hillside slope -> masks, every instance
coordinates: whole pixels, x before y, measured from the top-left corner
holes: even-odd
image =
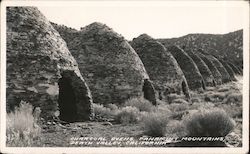
[[[205,52],[213,55],[219,58],[222,58],[226,60],[229,60],[235,64],[241,67],[243,66],[243,30],[237,30],[239,31],[232,32],[225,34],[189,34],[178,38],[164,39],[158,39],[159,41],[165,45],[176,45],[181,46],[179,47],[185,46],[185,48],[194,49],[202,48]]]

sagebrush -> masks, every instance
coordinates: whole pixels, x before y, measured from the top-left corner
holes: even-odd
[[[234,129],[235,123],[227,114],[224,110],[216,108],[215,108],[211,110],[200,110],[191,114],[188,116],[186,116],[184,120],[185,126],[189,136],[201,136],[220,137],[224,137]]]
[[[111,108],[108,108],[104,106],[101,104],[97,104],[93,103],[93,111],[96,116],[98,116],[106,118],[115,118],[113,117],[117,114],[117,110],[112,109],[112,110],[111,112]]]
[[[185,127],[185,126],[182,121],[176,120],[170,120],[167,125],[167,133],[173,135],[171,136],[184,137],[187,133]]]
[[[22,100],[18,108],[17,106],[14,111],[7,114],[6,120],[7,120],[6,126],[7,144],[9,146],[21,147],[26,146],[31,146],[39,143],[39,138],[41,135],[41,129],[39,125],[38,124],[39,117],[41,110],[38,108],[36,108],[34,114],[33,113],[33,106],[30,104],[23,101]]]
[[[138,97],[140,98],[132,98],[126,101],[124,106],[130,106],[135,107],[140,111],[144,111],[149,112],[151,111],[153,107],[152,103],[142,97]]]
[[[156,113],[149,113],[144,117],[142,122],[142,126],[144,130],[144,134],[150,136],[156,137],[165,136],[167,130],[166,126],[170,118],[163,113],[158,113],[154,112]]]
[[[240,93],[227,93],[225,99],[223,101],[224,105],[225,104],[235,105],[233,104],[237,105],[241,105],[242,103],[242,94]]]
[[[126,106],[126,107],[121,108],[118,113],[115,117],[115,121],[118,123],[125,124],[133,123],[137,123],[139,120],[140,114],[139,110],[135,107],[130,106]]]

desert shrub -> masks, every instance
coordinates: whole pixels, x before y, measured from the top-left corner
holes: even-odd
[[[201,110],[193,113],[188,116],[185,117],[184,121],[187,132],[189,136],[210,136],[223,137],[225,136],[232,131],[235,125],[235,122],[228,116],[224,110],[218,109],[216,108],[212,110]]]
[[[209,92],[205,94],[205,99],[204,97],[205,101],[209,102],[207,101],[214,102],[222,101],[225,97],[226,96],[225,93],[213,92]]]
[[[173,101],[173,100],[181,98],[181,96],[177,94],[173,93],[171,95],[170,93],[167,97],[167,100],[170,105]]]
[[[239,82],[241,81],[235,81],[237,82],[232,81],[234,82],[230,82],[226,84],[221,85],[218,87],[218,91],[220,92],[235,91],[239,91],[241,89],[242,85],[243,84]]]
[[[129,106],[136,107],[139,111],[143,111],[150,112],[153,106],[152,103],[145,99],[141,97],[137,98],[134,98],[130,99],[125,102],[125,106]]]
[[[144,130],[144,134],[146,135],[155,137],[160,136],[164,136],[166,132],[166,126],[168,122],[168,116],[162,113],[152,112],[153,113],[148,113],[144,118],[142,122],[142,126]]]
[[[169,108],[172,112],[172,116],[170,116],[174,119],[178,119],[178,120],[182,119],[183,115],[187,114],[188,113],[188,109],[189,109],[188,103],[179,104],[173,103],[169,105]]]
[[[220,104],[220,108],[222,108],[230,117],[235,118],[242,118],[242,106],[235,106],[234,104],[234,106],[226,104],[222,104],[221,106]]]
[[[7,121],[6,125],[7,141],[7,145],[10,146],[22,147],[25,146],[31,146],[35,144],[39,143],[39,138],[41,134],[41,129],[39,125],[38,124],[38,119],[40,115],[41,111],[40,109],[36,108],[34,111],[34,116],[32,112],[33,110],[33,106],[23,101],[22,100],[18,108],[17,106],[14,111],[7,114],[6,121]]]
[[[198,103],[194,103],[190,106],[189,107],[190,110],[196,110],[209,109],[213,109],[215,105],[213,103],[209,102],[200,102]]]
[[[153,108],[151,112],[160,113],[164,114],[168,116],[169,116],[173,113],[172,112],[169,108],[169,105],[163,104],[161,104]]]
[[[169,109],[169,105],[165,104],[159,104],[161,105],[153,106],[151,112],[142,111],[140,112],[140,116],[139,120],[142,121],[150,115],[148,114],[155,113],[161,114],[168,117],[171,117],[172,113],[173,112]]]
[[[198,94],[194,91],[190,90],[189,93],[191,97],[191,98],[197,95]]]
[[[200,103],[201,102],[201,98],[195,97],[196,98],[191,98],[191,102],[194,103]]]
[[[111,110],[115,111],[119,110],[118,109],[117,105],[113,104],[108,104],[105,106]]]
[[[240,93],[229,93],[225,96],[227,97],[223,100],[223,103],[228,104],[235,104],[239,105],[242,104],[242,94]]]
[[[157,100],[157,105],[164,105],[165,104],[166,106],[167,102],[162,100],[157,99],[156,102]]]
[[[106,118],[113,118],[114,116],[117,112],[115,111],[111,111],[111,109],[103,106],[102,104],[97,104],[93,103],[93,111],[95,115]]]
[[[139,114],[138,122],[142,122],[144,119],[148,117],[148,113],[149,114],[152,112],[141,111]]]
[[[139,120],[140,115],[138,114],[140,114],[139,110],[135,107],[130,106],[126,106],[126,107],[121,108],[117,115],[115,116],[115,120],[117,123],[126,124],[133,123],[137,123]]]
[[[184,110],[188,110],[189,106],[188,107],[188,103],[178,104],[180,103],[176,104],[178,103],[173,103],[169,105],[169,109],[173,112],[184,111]]]
[[[167,127],[167,133],[170,134],[178,136],[176,137],[181,137],[185,136],[187,132],[186,133],[185,126],[182,121],[176,120],[172,120],[168,122]]]
[[[201,102],[199,103],[193,103],[190,107],[189,105],[189,110],[198,110],[209,109],[207,110],[212,109],[213,109],[215,105],[213,103],[209,102]]]

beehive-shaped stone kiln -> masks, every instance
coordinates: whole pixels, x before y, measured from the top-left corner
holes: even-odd
[[[209,68],[215,80],[215,84],[217,85],[221,85],[222,83],[222,76],[215,65],[214,64],[214,63],[203,54],[201,53],[197,53],[199,56],[206,64]]]
[[[230,80],[232,81],[236,81],[235,74],[233,70],[224,60],[221,59],[219,60],[221,63],[225,68],[230,76]]]
[[[226,63],[231,67],[236,75],[242,75],[242,74],[241,70],[232,63],[227,61]]]
[[[220,62],[218,59],[211,55],[207,55],[207,56],[214,64],[220,73],[221,73],[222,77],[222,83],[226,83],[230,81],[231,81],[230,76],[226,69],[225,68]]]
[[[150,81],[147,73],[142,62],[137,54],[127,41],[120,35],[114,31],[106,25],[101,23],[95,22],[81,29],[73,40],[69,40],[67,44],[72,54],[78,62],[79,68],[82,74],[86,80],[89,86],[95,103],[106,104],[113,103],[118,104],[122,104],[130,98],[135,97],[139,97],[143,96],[154,104],[156,103],[155,93],[154,88]]]
[[[172,46],[168,46],[167,49],[174,57],[177,61],[185,76],[190,89],[195,90],[201,90],[205,89],[205,84],[201,74],[200,73],[198,68],[194,61],[192,59],[186,52],[179,47],[174,45]]]
[[[166,51],[165,47],[162,44],[146,34],[143,34],[138,37],[133,39],[131,43],[132,46],[138,54],[142,61],[150,77],[154,84],[154,86],[158,93],[158,95],[160,99],[166,96],[171,93],[184,94],[189,98],[189,91],[187,83],[183,73],[174,57],[172,56],[170,52]]]
[[[215,80],[212,74],[212,73],[209,68],[206,64],[198,55],[191,51],[190,50],[188,51],[185,50],[188,54],[193,60],[197,66],[201,74],[206,85],[207,86],[216,86],[215,83],[215,81],[213,80]]]
[[[80,121],[89,120],[92,115],[92,98],[88,87],[80,73],[76,61],[68,50],[66,44],[59,34],[37,8],[33,7],[8,7],[7,10],[7,89],[7,110],[9,111],[19,104],[21,100],[31,103],[35,107],[40,107],[42,112],[42,117],[47,118],[53,116],[56,111],[60,111],[60,119],[66,121]]]

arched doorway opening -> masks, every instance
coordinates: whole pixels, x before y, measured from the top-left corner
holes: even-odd
[[[212,82],[213,82],[213,86],[216,87],[216,83],[214,79]]]
[[[154,87],[152,83],[149,79],[145,79],[144,81],[143,88],[143,90],[142,88],[144,94],[144,98],[148,100],[154,105],[158,104],[157,103],[156,100],[155,91]]]
[[[75,121],[77,117],[76,99],[75,94],[74,88],[73,88],[71,83],[71,79],[68,78],[64,76],[61,76],[63,77],[59,79],[59,100],[58,98],[60,114],[59,118],[64,121],[71,122]]]
[[[203,80],[201,82],[203,90],[206,90],[206,86]]]
[[[186,81],[182,81],[182,90],[187,99],[190,99],[189,89]]]

